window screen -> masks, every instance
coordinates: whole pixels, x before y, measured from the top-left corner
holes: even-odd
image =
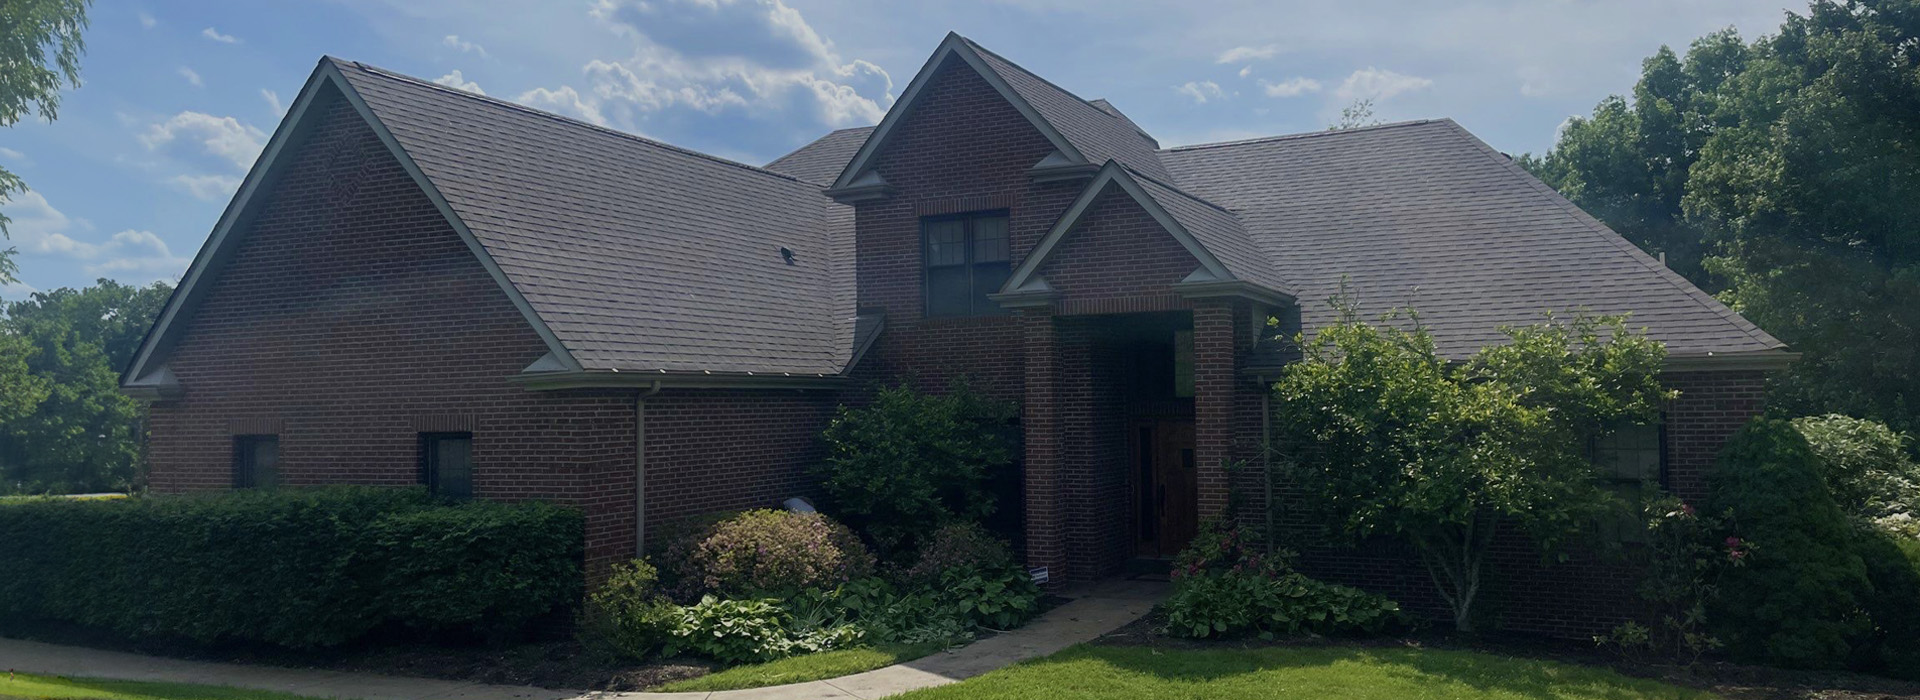
[[[420,438],[421,446],[421,478],[431,494],[439,497],[453,499],[466,499],[472,496],[472,474],[471,449],[472,437],[470,433],[422,433]]]

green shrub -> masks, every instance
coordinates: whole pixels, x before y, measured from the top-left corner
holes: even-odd
[[[1644,546],[1621,549],[1633,568],[1643,572],[1636,591],[1649,610],[1648,620],[1624,622],[1605,635],[1595,637],[1596,643],[1633,657],[1657,655],[1686,664],[1696,663],[1703,654],[1722,648],[1725,643],[1710,632],[1707,607],[1717,592],[1719,583],[1729,569],[1745,564],[1748,549],[1743,545],[1725,542],[1726,521],[1719,515],[1700,512],[1673,496],[1657,495],[1643,499],[1647,538]]]
[[[723,599],[708,595],[695,604],[680,609],[681,617],[665,650],[666,655],[688,652],[730,664],[762,661],[780,657],[789,639],[786,627],[789,615],[776,601],[769,599]]]
[[[1878,422],[1839,415],[1824,415],[1793,419],[1793,426],[1806,438],[1822,467],[1821,473],[1835,500],[1848,514],[1874,521],[1883,528],[1911,538],[1920,538],[1920,523],[1914,519],[1920,515],[1920,467],[1909,457],[1909,437]]]
[[[580,639],[589,647],[636,659],[645,658],[668,644],[682,617],[680,609],[659,591],[657,569],[644,560],[638,559],[614,565],[608,576],[590,595],[577,632]]]
[[[1920,679],[1920,542],[1875,529],[1863,528],[1858,533],[1858,552],[1866,566],[1867,576],[1874,590],[1866,608],[1874,629],[1869,643],[1855,659],[1856,666],[1909,679]]]
[[[566,604],[577,594],[581,519],[573,512],[542,506],[437,506],[419,489],[335,487],[90,501],[34,499],[0,505],[0,621],[59,620],[105,629],[129,637],[177,636],[201,641],[250,640],[292,647],[341,645],[388,623],[440,628],[476,625],[497,633],[502,626],[475,616],[501,615],[503,620],[523,620]],[[480,554],[431,549],[464,547],[461,537],[481,538],[487,543]],[[416,593],[453,597],[445,605],[424,603]],[[525,516],[504,514],[525,508]]]
[[[830,454],[816,471],[834,512],[868,535],[887,556],[916,549],[936,529],[955,522],[979,522],[997,508],[989,481],[1006,477],[1015,453],[1010,425],[1017,408],[1012,403],[990,400],[971,390],[964,382],[957,382],[944,394],[924,394],[904,385],[879,389],[870,404],[858,408],[842,407],[823,435]]]
[[[1869,634],[1871,623],[1863,611],[1873,592],[1867,568],[1853,546],[1854,530],[1822,481],[1819,462],[1805,439],[1786,421],[1759,418],[1740,429],[1726,444],[1709,481],[1708,511],[1728,513],[1733,534],[1726,539],[1730,549],[1750,543],[1745,565],[1731,569],[1724,576],[1709,618],[1732,652],[1740,657],[1796,667],[1830,668],[1846,664]]]
[[[1171,570],[1176,576],[1192,576],[1204,573],[1245,572],[1261,573],[1275,576],[1285,572],[1291,553],[1283,550],[1269,554],[1261,549],[1236,520],[1223,518],[1206,521],[1190,543],[1176,555]]]
[[[943,576],[938,595],[951,606],[955,615],[968,622],[993,629],[1004,630],[1020,625],[1038,613],[1042,592],[1026,572],[1017,567],[1004,566],[997,569],[952,569]]]
[[[786,596],[807,588],[830,588],[871,574],[874,564],[872,555],[850,529],[820,514],[757,509],[734,515],[673,545],[666,556],[676,564],[684,594],[712,594],[735,597]]]
[[[1198,638],[1225,638],[1255,636],[1265,639],[1305,634],[1332,635],[1377,634],[1401,622],[1401,614],[1396,602],[1353,588],[1315,580],[1295,572],[1274,577],[1251,571],[1229,571],[1180,577],[1163,607],[1167,615],[1169,634]]]
[[[1006,544],[976,523],[953,523],[933,532],[920,552],[917,561],[910,567],[901,572],[901,581],[910,586],[933,586],[939,584],[943,576],[952,571],[980,572],[1004,570],[1018,566]]]

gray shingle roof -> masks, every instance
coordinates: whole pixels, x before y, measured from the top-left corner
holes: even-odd
[[[1304,325],[1311,329],[1333,318],[1326,299],[1339,292],[1343,277],[1366,315],[1405,305],[1416,306],[1444,353],[1457,357],[1502,340],[1500,326],[1539,322],[1544,311],[1583,309],[1596,313],[1633,312],[1631,325],[1644,327],[1676,357],[1782,349],[1783,344],[1664,267],[1448,119],[1169,149],[1162,156],[1182,189],[1231,209],[1271,258],[1282,277],[1298,287]]]
[[[789,175],[805,181],[818,183],[824,186],[831,185],[876,127],[870,126],[836,130],[764,166],[768,170]]]
[[[337,67],[570,353],[588,370],[834,374],[844,369],[853,348],[852,211],[820,195],[821,185],[352,63],[336,61]],[[782,246],[795,252],[793,264],[783,261]]]
[[[977,52],[992,70],[1094,165],[1101,165],[1110,160],[1117,161],[1133,170],[1158,179],[1171,179],[1160,160],[1156,144],[1116,110],[1104,109],[1086,101],[967,39],[966,43]]]
[[[1143,190],[1220,261],[1235,278],[1290,295],[1296,294],[1296,290],[1281,277],[1272,261],[1233,213],[1212,203],[1151,178],[1133,173]]]

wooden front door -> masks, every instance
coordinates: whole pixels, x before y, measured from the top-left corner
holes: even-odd
[[[1194,423],[1191,419],[1159,419],[1139,422],[1135,432],[1135,466],[1139,556],[1159,558],[1172,557],[1187,545],[1198,531],[1197,477]]]

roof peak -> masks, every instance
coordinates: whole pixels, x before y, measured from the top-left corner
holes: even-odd
[[[1114,113],[1118,108],[1111,110],[1102,108],[1092,101],[1086,99],[1043,76],[963,35],[951,33],[975,50],[993,57],[1051,87],[1089,106],[1110,118],[1121,120],[1122,118]]]
[[[1216,142],[1183,145],[1166,148],[1160,152],[1172,152],[1256,144],[1270,142],[1334,136],[1404,127],[1451,122],[1449,118],[1410,120],[1342,129],[1330,129]]]
[[[330,62],[342,69],[352,68],[372,74],[415,84],[422,87],[587,129],[717,163],[802,184],[813,185],[790,175],[669,143],[494,97],[454,88],[410,75],[357,61],[343,59],[330,55],[323,55],[322,62]]]

